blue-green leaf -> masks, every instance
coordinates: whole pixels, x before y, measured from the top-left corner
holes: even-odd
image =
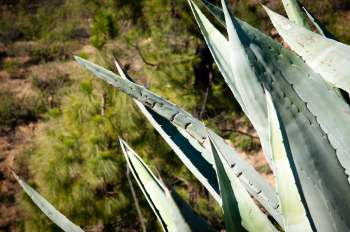
[[[191,172],[211,194],[217,202],[221,204],[221,200],[218,183],[213,165],[211,162],[211,156],[210,152],[200,145],[195,139],[188,135],[188,133],[180,127],[177,127],[172,124],[165,118],[156,113],[151,109],[146,107],[137,100],[133,99],[142,113],[168,144]],[[132,80],[122,69],[119,64],[115,62],[119,74],[122,78]]]
[[[350,200],[348,178],[350,171],[350,165],[348,145],[350,141],[350,117],[349,108],[337,91],[332,88],[299,57],[256,29],[243,22],[236,19],[232,19],[234,27],[249,59],[252,68],[262,86],[269,90],[275,102],[275,107],[281,116],[281,120],[285,127],[293,158],[293,168],[296,172],[296,180],[299,192],[305,200],[305,209],[312,217],[311,226],[317,230],[334,231],[349,231],[350,223],[342,217],[350,213]],[[247,99],[246,102],[260,101],[266,104],[265,95],[263,94],[255,98]],[[253,91],[248,84],[243,91]],[[231,51],[231,56],[236,55],[235,51]],[[242,67],[234,66],[231,69],[237,69]],[[246,76],[241,76],[238,80],[246,78]],[[265,126],[267,131],[267,120]],[[227,41],[227,50],[229,46]]]
[[[64,231],[67,232],[83,232],[83,230],[78,226],[73,223],[57,210],[43,197],[26,183],[22,180],[14,173],[13,173],[16,179],[22,188],[26,193],[45,215],[53,222]]]
[[[308,23],[304,13],[300,7],[298,0],[282,0],[282,2],[289,18],[290,20],[299,25],[307,29],[311,29],[309,24]]]
[[[309,65],[327,81],[335,86],[344,90],[350,93],[350,73],[349,69],[350,61],[350,46],[344,44],[331,39],[328,39],[320,35],[309,30],[307,30],[297,25],[280,15],[267,8],[265,8],[272,22],[279,33],[291,48],[302,57],[306,62]]]
[[[202,218],[198,216],[176,192],[171,193],[164,184],[159,181],[139,156],[130,148],[126,142],[120,139],[120,143],[126,160],[129,167],[138,184],[147,200],[157,217],[164,231],[174,232],[191,231],[214,231]]]
[[[270,93],[266,90],[266,99],[268,112],[269,126],[269,137],[272,150],[272,157],[274,165],[275,174],[277,190],[281,204],[281,208],[284,219],[284,227],[287,232],[297,232],[301,231],[310,232],[312,231],[306,212],[296,185],[292,170],[289,162],[288,157],[292,157],[287,138],[285,136],[285,129],[282,124],[280,126],[279,116],[274,106]]]
[[[201,30],[208,46],[226,82],[230,88],[234,96],[241,106],[244,112],[250,120],[258,134],[267,160],[271,167],[271,158],[270,149],[268,141],[267,131],[265,127],[267,116],[264,102],[258,101],[252,101],[249,99],[258,97],[264,94],[260,84],[255,76],[251,75],[244,79],[244,83],[236,79],[240,78],[238,73],[242,69],[233,69],[231,63],[232,62],[227,40],[214,26],[205,16],[197,6],[190,0],[189,2],[194,15]],[[208,9],[214,12],[217,18],[224,24],[224,15],[220,9],[208,2],[205,2]],[[241,91],[245,84],[250,87],[251,91]]]
[[[208,150],[207,143],[207,128],[202,123],[180,108],[156,95],[148,90],[130,81],[124,79],[110,71],[107,70],[102,67],[78,57],[75,57],[77,61],[98,77],[104,80],[137,100],[147,107],[152,109],[156,113],[170,121],[173,125],[186,131],[186,135],[190,135],[203,147]],[[278,200],[277,196],[274,190],[254,168],[238,155],[234,149],[225,143],[221,137],[217,135],[218,139],[221,143],[223,154],[230,167],[237,173],[240,173],[241,177],[240,179],[250,194],[262,204],[265,208],[277,221],[281,222],[281,217],[279,209]],[[212,158],[210,158],[209,163],[213,164]]]
[[[215,162],[215,166],[216,170],[222,198],[226,230],[229,231],[276,231],[274,227],[268,219],[266,215],[261,212],[240,181],[238,176],[234,175],[230,168],[227,164],[221,152],[219,143],[216,142],[215,135],[212,138],[212,134],[209,130],[209,135],[213,158]]]

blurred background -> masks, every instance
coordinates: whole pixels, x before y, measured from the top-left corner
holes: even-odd
[[[219,230],[223,229],[222,213],[218,205],[195,179],[138,110],[130,98],[88,74],[73,60],[73,55],[78,55],[115,71],[112,61],[115,56],[136,81],[187,110],[221,135],[247,159],[273,184],[271,172],[264,159],[256,133],[236,102],[217,69],[199,31],[186,0],[0,0],[0,231],[60,231],[31,202],[21,191],[11,174],[11,170],[15,170],[67,217],[87,231],[137,231],[141,230],[126,174],[125,161],[117,140],[118,136],[123,137],[138,153],[167,186],[176,188],[192,207]],[[302,0],[303,4],[321,20],[340,41],[350,44],[350,0]],[[285,16],[280,0],[232,0],[230,5],[237,16],[275,38],[280,40],[259,3],[263,3]],[[138,187],[134,181],[143,216],[146,221],[147,231],[161,231],[156,219]],[[221,1],[210,1],[217,4]]]

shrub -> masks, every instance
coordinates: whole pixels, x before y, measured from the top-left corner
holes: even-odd
[[[106,42],[108,39],[113,38],[117,35],[117,24],[115,23],[113,14],[108,11],[104,10],[101,10],[95,17],[93,23],[91,31],[91,41],[93,45],[97,48],[101,48]]]

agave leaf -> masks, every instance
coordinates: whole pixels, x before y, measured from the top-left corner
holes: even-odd
[[[222,204],[221,198],[219,195],[219,188],[213,164],[210,146],[202,146],[194,139],[189,135],[187,131],[180,127],[172,125],[169,121],[159,115],[152,110],[144,106],[138,101],[134,99],[141,111],[171,147],[187,167],[208,190],[221,206]],[[276,220],[277,222],[282,223],[282,218],[281,213],[277,210],[276,197],[270,188],[260,191],[255,186],[254,182],[244,179],[245,175],[241,175],[241,180],[243,184],[252,196],[258,200]],[[235,163],[234,173],[238,174],[246,171],[254,173],[255,171],[240,159],[229,159],[229,163]],[[225,143],[222,140],[217,134],[216,137],[217,141],[221,141],[220,145],[225,152],[226,156],[231,156],[234,151]],[[121,77],[125,79],[132,80],[122,69],[119,64],[115,62],[116,66]],[[268,196],[271,198],[266,198]]]
[[[305,199],[305,209],[312,217],[311,226],[321,231],[348,231],[350,223],[342,217],[350,213],[350,200],[348,178],[350,167],[348,146],[350,139],[350,115],[348,106],[337,92],[322,80],[321,76],[317,74],[299,57],[256,29],[243,22],[231,17],[233,28],[238,35],[259,82],[270,92],[275,102],[275,107],[281,116],[281,120],[285,127],[293,158],[293,168],[299,192]],[[265,95],[250,99],[250,101],[261,101],[266,104]],[[251,91],[250,86],[245,86],[245,91]],[[243,68],[234,65],[232,69]],[[232,56],[236,55],[236,51],[232,51]],[[226,45],[229,50],[228,41]],[[235,79],[240,81],[240,77]],[[231,36],[231,40],[235,38]]]
[[[316,28],[319,33],[325,37],[328,38],[336,40],[335,36],[330,32],[328,30],[317,18],[317,17],[312,14],[301,2],[298,2],[298,3],[301,8],[306,14],[310,20]]]
[[[292,49],[301,56],[306,62],[309,65],[327,81],[335,86],[344,90],[350,93],[350,72],[348,68],[350,64],[350,46],[344,44],[330,39],[325,38],[318,34],[303,28],[297,25],[280,15],[265,7],[266,10],[272,22],[279,33]]]
[[[190,0],[189,2],[194,15],[201,30],[208,46],[226,82],[245,113],[252,123],[258,134],[267,160],[271,167],[271,158],[270,149],[268,141],[267,131],[265,127],[267,118],[265,102],[254,101],[250,101],[250,99],[264,94],[260,84],[255,76],[250,76],[244,79],[245,83],[240,83],[242,82],[236,79],[240,77],[238,69],[232,69],[230,53],[227,44],[227,40],[210,22],[195,4]],[[208,9],[216,13],[218,19],[222,22],[224,16],[220,9],[208,2],[205,2]],[[250,86],[251,91],[242,91],[243,85]],[[249,72],[251,66],[247,67],[247,61],[245,66]]]
[[[213,158],[215,162],[215,166],[216,170],[222,198],[225,222],[227,231],[276,231],[274,227],[264,214],[260,210],[251,198],[241,183],[238,177],[231,172],[231,168],[227,164],[221,153],[219,143],[216,143],[215,138],[215,134],[212,138],[212,132],[209,131],[209,135]]]
[[[299,25],[305,28],[310,30],[311,29],[309,24],[308,23],[304,13],[301,9],[299,4],[297,0],[282,0],[282,2],[289,18],[290,20]]]
[[[202,20],[204,16],[195,4],[190,0],[188,0],[197,21],[203,33],[206,33],[207,36],[204,37],[208,46],[212,53],[215,61],[226,82],[231,90],[236,99],[241,106],[243,111],[246,111],[244,104],[238,91],[237,92],[237,87],[234,81],[231,77],[232,75],[232,71],[231,66],[227,62],[230,55],[228,51],[225,46],[221,46],[220,47],[221,43],[226,43],[226,38],[220,33],[216,31],[203,31],[205,23],[211,23],[205,19],[203,23]],[[211,5],[214,11],[216,10],[215,6],[210,3],[207,3]],[[211,40],[214,40],[218,43],[212,43]]]
[[[193,211],[191,207],[187,203],[187,202],[183,200],[175,190],[172,190],[171,193],[172,197],[180,211],[185,220],[190,226],[192,231],[196,232],[197,231],[206,231],[211,232],[215,231],[205,220]]]
[[[179,127],[173,126],[169,121],[141,103],[137,100],[133,99],[137,106],[147,119],[174,151],[181,160],[192,173],[205,187],[219,204],[221,204],[221,199],[217,180],[210,153],[200,145],[197,141],[187,134],[187,132]],[[116,61],[115,63],[120,76],[125,79],[132,80],[122,69]]]
[[[309,10],[300,2],[298,1],[299,6],[305,13],[310,20],[319,32],[319,33],[328,38],[336,40],[335,36],[330,32],[328,30]],[[222,9],[206,0],[201,1],[205,4],[204,5],[218,21],[221,25],[226,26],[224,12],[223,14]]]
[[[43,197],[36,191],[32,188],[25,182],[21,179],[14,173],[13,174],[14,176],[22,188],[26,193],[45,215],[53,222],[64,231],[67,232],[83,232],[83,230],[78,226],[73,223],[69,220],[62,214],[58,211]]]
[[[137,100],[164,118],[168,120],[175,126],[187,132],[186,134],[191,136],[202,146],[207,149],[210,149],[204,146],[207,144],[207,128],[201,122],[194,118],[188,113],[171,103],[156,95],[143,87],[124,79],[110,71],[107,70],[102,67],[78,57],[75,59],[82,65],[98,77],[104,80]],[[279,205],[277,195],[273,189],[255,169],[237,154],[233,148],[226,144],[220,136],[216,135],[218,140],[222,142],[219,144],[222,146],[223,154],[226,160],[235,173],[240,173],[241,177],[240,179],[251,195],[260,202],[271,215],[275,218],[278,223],[282,222],[282,218],[278,209]],[[213,163],[212,158],[211,160],[206,160],[210,163]]]
[[[204,5],[207,9],[217,20],[223,27],[226,27],[225,18],[225,16],[221,8],[213,4],[206,0],[202,0],[201,3],[205,4]],[[193,1],[191,1],[192,4],[195,5]]]
[[[281,209],[284,216],[284,227],[287,232],[312,231],[310,224],[308,219],[300,196],[296,184],[291,167],[289,163],[288,157],[292,157],[290,151],[287,138],[284,137],[285,130],[279,122],[279,116],[275,109],[270,93],[266,90],[266,98],[269,122],[269,136],[272,149],[272,154],[276,179],[277,190],[281,204]]]
[[[194,231],[195,227],[199,231],[214,231],[206,222],[195,213],[192,210],[180,196],[174,192],[172,193],[159,181],[139,156],[128,146],[126,142],[120,139],[120,144],[121,146],[128,165],[138,184],[158,219],[164,231],[168,231],[172,232],[177,231],[181,232],[184,231]]]

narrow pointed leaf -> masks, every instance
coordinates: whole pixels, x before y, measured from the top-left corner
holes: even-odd
[[[302,3],[298,1],[299,6],[305,13],[310,20],[316,28],[320,34],[328,38],[336,40],[335,36],[317,19],[317,17],[312,14]],[[224,12],[223,14],[222,9],[206,0],[201,1],[205,4],[204,5],[213,16],[217,19],[219,23],[225,27],[226,26],[225,21]]]
[[[162,136],[173,149],[179,157],[189,169],[208,190],[219,203],[222,204],[219,192],[217,180],[213,164],[210,145],[202,147],[199,143],[188,134],[187,131],[178,126],[174,126],[152,110],[142,105],[139,101],[135,100],[136,103],[139,107],[146,117]],[[250,166],[246,165],[244,161],[240,159],[235,159],[230,155],[235,153],[234,152],[220,137],[216,135],[217,141],[221,141],[220,146],[225,152],[226,157],[230,157],[227,162],[234,164],[235,168],[233,170],[236,175],[243,173],[240,179],[251,195],[255,198],[267,209],[277,222],[281,222],[282,217],[279,211],[277,210],[278,206],[276,197],[272,189],[258,190],[260,186],[256,186],[252,180],[244,178],[247,171],[249,175],[255,172]],[[131,80],[131,78],[125,74],[118,63],[115,64],[122,78]],[[257,182],[262,181],[260,176],[254,174]],[[203,162],[203,158],[204,158],[207,163]],[[196,151],[200,152],[198,155]],[[267,198],[268,195],[271,198]]]
[[[164,231],[174,232],[176,231],[180,232],[184,231],[195,231],[191,228],[196,228],[200,231],[213,231],[213,229],[202,219],[196,214],[192,210],[182,198],[174,192],[172,193],[161,183],[142,160],[121,138],[120,140],[120,144],[122,148],[123,152],[131,171],[150,205],[157,217]]]
[[[300,196],[296,184],[291,167],[289,163],[288,157],[292,157],[290,152],[287,138],[284,137],[285,130],[279,122],[279,117],[274,107],[270,93],[266,90],[266,98],[269,122],[269,136],[272,149],[272,155],[276,179],[277,190],[281,204],[281,209],[284,216],[284,227],[287,232],[296,232],[303,231],[308,232],[312,230],[308,219]]]
[[[69,220],[62,214],[58,211],[43,197],[15,174],[13,173],[16,179],[22,188],[26,193],[45,215],[53,222],[64,231],[67,232],[83,232],[83,230],[78,226],[73,223]]]
[[[205,146],[207,139],[207,128],[201,122],[194,118],[188,113],[171,103],[156,95],[143,87],[124,79],[110,71],[107,70],[102,67],[78,57],[75,59],[82,65],[98,77],[106,81],[123,92],[136,99],[144,105],[151,109],[158,114],[171,122],[175,126],[181,128],[196,140],[202,146],[207,149],[210,149]],[[233,170],[241,173],[241,180],[251,195],[260,202],[271,215],[280,223],[281,219],[278,202],[278,199],[274,190],[255,169],[237,154],[233,148],[226,144],[222,138],[217,135],[218,138],[221,142],[224,157]],[[213,163],[212,159],[208,160],[208,162]]]
[[[325,38],[318,34],[303,28],[297,25],[280,15],[267,8],[265,8],[272,22],[279,33],[291,48],[302,57],[306,62],[308,64],[327,81],[335,86],[344,90],[350,93],[350,73],[349,69],[350,61],[350,46],[344,44],[331,39]]]
[[[231,20],[231,17],[224,0],[222,0],[223,7],[223,11],[225,16],[226,26],[228,33],[229,41],[229,45],[227,48],[230,52],[229,60],[229,64],[232,68],[233,81],[234,81],[241,96],[247,112],[250,117],[255,124],[254,125],[257,131],[265,131],[266,118],[266,106],[260,101],[248,101],[251,99],[255,99],[260,96],[264,93],[258,78],[255,73],[251,66],[248,55],[245,50],[244,43],[249,42],[249,38],[243,36],[239,37],[239,36],[235,29],[235,24],[237,24],[236,20]],[[246,86],[250,87],[249,91],[246,91]]]
[[[201,1],[207,9],[217,20],[222,26],[226,27],[225,18],[225,16],[221,8],[211,3],[207,0],[203,0]],[[190,2],[194,5],[193,1]]]
[[[250,120],[258,134],[267,160],[271,167],[271,158],[270,149],[268,141],[267,131],[265,127],[267,116],[264,102],[254,101],[250,101],[250,99],[263,95],[263,90],[256,77],[245,78],[245,84],[250,86],[251,91],[242,91],[242,83],[236,79],[241,77],[237,73],[240,71],[236,69],[232,69],[231,58],[227,43],[227,39],[215,28],[195,4],[190,0],[189,2],[194,15],[201,30],[208,46],[225,80],[239,104],[241,105],[242,109]],[[205,3],[208,9],[214,12],[219,20],[224,23],[223,19],[224,15],[220,9],[208,2]],[[236,57],[240,57],[238,54]]]
[[[243,186],[240,181],[239,178],[234,175],[222,156],[221,152],[218,145],[215,140],[215,135],[211,138],[211,132],[209,132],[209,136],[212,149],[212,153],[218,178],[223,204],[225,222],[227,231],[275,231],[275,228],[267,218],[265,214],[262,213]]]
[[[207,9],[216,19],[222,26],[226,27],[225,19],[225,15],[221,8],[213,4],[206,0],[203,0],[201,1]],[[192,0],[191,3],[191,4],[196,5]],[[216,31],[214,30],[212,31],[216,33]],[[199,11],[201,10],[196,10]]]
[[[289,18],[290,20],[299,25],[307,29],[311,29],[306,19],[305,14],[300,7],[300,6],[297,0],[282,0],[282,2]]]
[[[230,55],[228,50],[223,46],[220,45],[226,43],[226,39],[220,32],[216,31],[205,30],[205,24],[212,24],[205,17],[196,5],[190,0],[188,1],[197,21],[202,32],[206,34],[204,37],[208,46],[212,53],[214,59],[218,67],[230,89],[234,96],[241,106],[243,111],[246,111],[244,104],[238,91],[237,92],[237,87],[234,81],[231,77],[232,77],[232,71],[231,66],[227,62]],[[212,7],[215,12],[216,7],[211,4]],[[216,43],[211,42],[216,40]]]
[[[184,130],[171,124],[169,121],[152,110],[146,107],[137,100],[133,99],[137,106],[147,119],[163,138],[186,166],[211,194],[218,203],[221,204],[221,199],[215,171],[211,162],[211,154],[204,148]],[[122,69],[116,61],[115,63],[119,73],[122,78],[132,80]]]
[[[275,101],[275,107],[281,116],[281,120],[285,127],[293,158],[293,168],[297,171],[296,180],[299,192],[305,199],[305,210],[312,216],[311,227],[321,231],[348,231],[350,227],[350,222],[344,219],[344,215],[350,214],[350,194],[350,186],[348,180],[350,169],[348,145],[350,141],[350,117],[349,108],[337,91],[332,88],[299,57],[256,29],[243,22],[232,18],[234,28],[237,32],[239,39],[242,43],[259,82],[270,92]],[[250,101],[262,101],[266,105],[265,94],[251,99]],[[250,85],[246,85],[244,91],[251,91]],[[231,69],[237,69],[242,67],[235,66]],[[229,49],[228,41],[226,47]],[[240,77],[235,79],[240,81]],[[231,51],[234,55],[235,51]]]
[[[316,28],[318,32],[322,35],[327,38],[336,40],[335,36],[318,20],[316,16],[315,16],[303,5],[299,2],[298,2],[300,6],[306,14],[310,20]]]

